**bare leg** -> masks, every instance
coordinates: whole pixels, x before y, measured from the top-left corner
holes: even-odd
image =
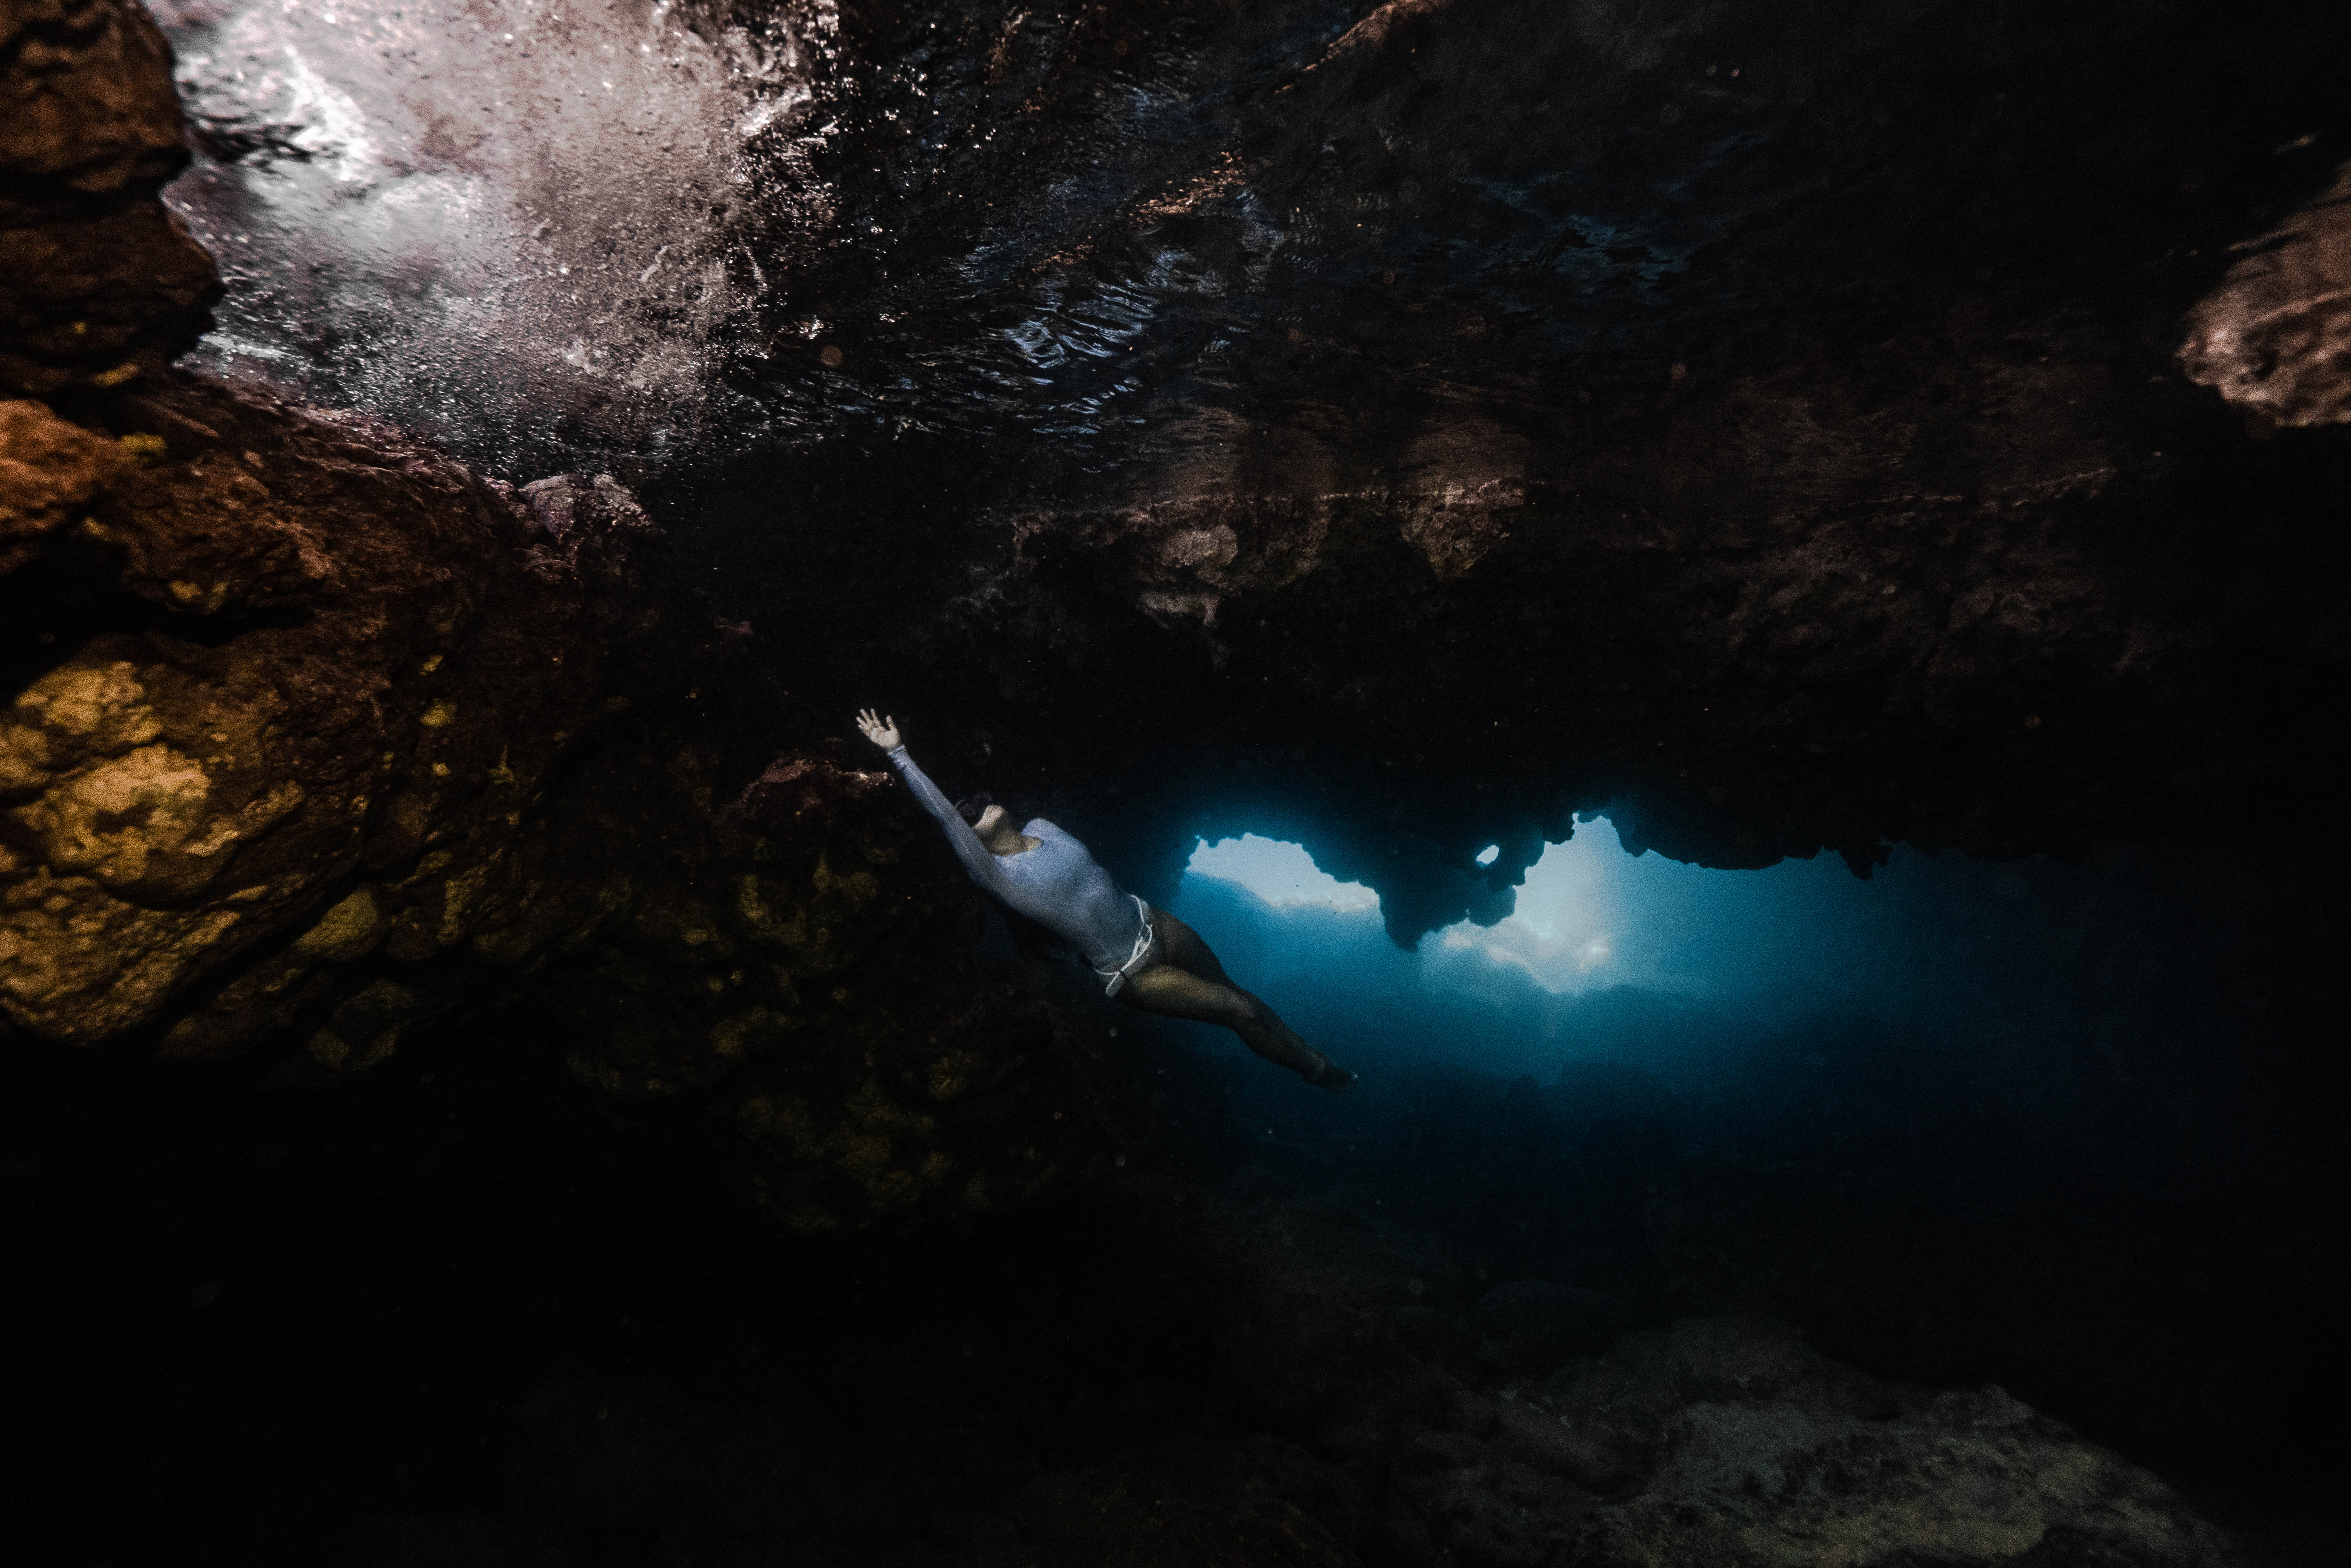
[[[1136,975],[1121,992],[1122,999],[1144,1010],[1230,1028],[1254,1052],[1324,1087],[1345,1088],[1354,1078],[1306,1044],[1268,1005],[1231,982],[1211,949],[1190,927],[1156,908],[1152,915],[1162,942],[1162,961]]]

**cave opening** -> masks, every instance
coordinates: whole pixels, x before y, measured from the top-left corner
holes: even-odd
[[[1900,849],[1866,882],[1829,859],[1727,873],[1626,853],[1605,815],[1593,815],[1529,869],[1516,911],[1489,925],[1458,922],[1405,951],[1382,931],[1374,893],[1322,874],[1301,846],[1249,837],[1200,844],[1173,904],[1305,1033],[1361,1065],[1360,1092],[1337,1102],[1256,1071],[1229,1036],[1200,1025],[1169,1027],[1228,1070],[1244,1125],[1301,1179],[1364,1182],[1443,1230],[1525,1242],[1584,1201],[1575,1163],[1603,1149],[1683,1170],[1742,1169],[1757,1186],[1819,1181],[1889,1204],[1916,1202],[1951,1217],[2026,1213],[2088,1194],[2149,1193],[2138,1267],[2194,1277],[2157,1217],[2182,1187],[2227,1188],[2251,1176],[2261,1142],[2277,1132],[2258,1063],[2323,1010],[2322,983],[2294,968],[2313,919],[2331,925],[2303,869],[2249,867],[2243,830],[2199,828],[2148,845],[2109,844],[2077,858],[1996,862]],[[1520,1266],[1604,1276],[1608,1266],[1552,1228]]]
[[[1199,1161],[1238,1194],[1305,1196],[1464,1244],[1471,1293],[1552,1283],[1614,1302],[1785,1316],[1862,1366],[1939,1385],[1994,1381],[2168,1469],[2231,1516],[2270,1519],[2264,1549],[2293,1561],[2292,1433],[2315,1432],[2318,1414],[2290,1391],[2317,1325],[2303,1254],[2249,1245],[2242,1215],[2290,1216],[2315,1241],[2339,1171],[2303,1155],[2326,1140],[2332,1099],[2305,1100],[2273,1075],[2334,1013],[2323,953],[2339,927],[2332,849],[2288,861],[2270,852],[2255,822],[2205,821],[2149,842],[2108,841],[2074,855],[1997,862],[1897,846],[1865,881],[1833,857],[1724,872],[1628,852],[1604,813],[1534,858],[1510,915],[1436,928],[1411,949],[1392,937],[1373,889],[1324,873],[1301,843],[1247,833],[1198,838],[1170,907],[1299,1030],[1364,1073],[1344,1100],[1300,1087],[1206,1025],[1156,1025],[1213,1070],[1239,1128]]]

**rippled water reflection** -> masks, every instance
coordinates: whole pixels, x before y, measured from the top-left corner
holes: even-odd
[[[1171,4],[1113,15],[1071,6],[840,16],[831,3],[381,0],[161,3],[204,155],[172,197],[228,271],[232,293],[205,357],[319,402],[362,406],[421,428],[488,467],[612,466],[643,476],[684,449],[795,448],[831,437],[1043,438],[1060,472],[1105,472],[1155,450],[1210,489],[1236,481],[1224,458],[1238,418],[1287,446],[1396,445],[1378,426],[1425,423],[1414,402],[1571,405],[1591,359],[1678,305],[1671,288],[1737,212],[1785,194],[1844,155],[1842,121],[1782,123],[1788,86],[1671,79],[1620,45],[1641,29],[1601,7],[1536,37],[1440,5],[1386,6],[1376,27],[1350,6],[1303,2],[1238,16]],[[1347,483],[1324,459],[1279,487]]]
[[[223,263],[230,292],[204,355],[217,369],[258,376],[315,402],[368,408],[420,427],[494,468],[536,456],[550,442],[607,453],[656,453],[706,418],[709,390],[768,280],[734,214],[751,193],[750,145],[765,149],[758,199],[769,219],[812,230],[831,219],[820,181],[780,178],[823,134],[807,126],[830,11],[779,20],[759,37],[737,26],[706,37],[682,25],[666,3],[647,8],[621,0],[383,0],[322,5],[236,0],[160,7],[180,55],[180,78],[203,155],[170,199]]]

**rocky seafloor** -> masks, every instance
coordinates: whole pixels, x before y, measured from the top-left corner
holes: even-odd
[[[1991,1385],[1937,1390],[1856,1372],[1767,1316],[1658,1312],[1672,1286],[1624,1256],[1555,1253],[1552,1270],[1613,1267],[1612,1291],[1510,1274],[1510,1249],[1400,1215],[1396,1186],[1302,1182],[1249,1155],[1215,1074],[1177,1046],[1149,1052],[1163,1149],[1068,1204],[908,1247],[875,1240],[793,1245],[643,1139],[616,1138],[585,1094],[553,1095],[515,1058],[453,1040],[352,1094],[243,1093],[174,1074],[110,1087],[105,1109],[54,1082],[12,1102],[13,1176],[37,1207],[14,1283],[29,1333],[72,1352],[29,1367],[19,1408],[43,1411],[46,1440],[25,1473],[48,1498],[26,1542],[38,1561],[414,1563],[1335,1564],[2230,1564],[2247,1559],[2157,1477]],[[1622,1210],[1603,1179],[1588,1211]]]
[[[0,1042],[8,1051],[9,1304],[26,1362],[15,1538],[37,1562],[2171,1565],[2292,1552],[2243,1489],[2325,1469],[2326,1303],[2345,1268],[2329,879],[2342,861],[2342,111],[2325,7],[2094,7],[2065,22],[1918,4],[1869,24],[1796,5],[1771,29],[1704,6],[889,9],[740,5],[451,13],[5,0],[0,37]],[[1159,894],[1196,828],[1287,831],[1380,893],[1395,936],[1507,912],[1512,882],[1579,810],[1607,803],[1629,842],[1727,867],[1832,851],[1865,875],[1896,841],[2011,856],[2232,821],[2227,867],[2190,889],[2249,915],[2216,942],[2218,1130],[2161,1181],[2050,1171],[1991,1208],[1872,1192],[1855,1144],[1690,1154],[1542,1119],[1543,1088],[1463,1081],[1406,1128],[1425,1160],[1342,1166],[1257,1137],[1208,1064],[1038,970],[982,956],[983,910],[841,716],[881,685],[947,770],[1008,780]],[[2231,1539],[2137,1464],[2203,1478]]]

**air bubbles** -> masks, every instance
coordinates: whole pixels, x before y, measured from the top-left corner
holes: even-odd
[[[819,358],[823,366],[828,369],[837,369],[842,364],[844,358],[843,350],[836,344],[826,344],[820,350]]]

